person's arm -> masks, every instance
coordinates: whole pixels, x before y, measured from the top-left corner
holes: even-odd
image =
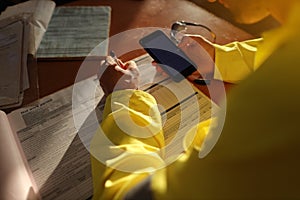
[[[197,37],[194,35],[191,37],[184,37],[182,41],[179,45],[185,52],[195,63],[197,65],[198,71],[188,78],[192,79],[196,78],[200,74],[204,77],[214,71],[214,78],[217,79],[232,83],[236,83],[242,80],[257,69],[256,62],[256,57],[257,47],[263,42],[262,38],[254,39],[241,42],[234,42],[224,45],[214,44],[208,41],[201,37]]]
[[[257,66],[255,66],[255,62],[257,47],[262,41],[262,37],[258,39],[249,40],[241,42],[233,42],[226,45],[222,45],[212,44],[215,48],[215,65],[214,78],[217,79],[222,80],[227,82],[236,83],[242,80],[257,69]]]
[[[148,177],[156,169],[161,167],[165,164],[162,159],[163,153],[160,149],[164,146],[164,139],[161,127],[161,117],[154,97],[147,93],[136,89],[136,84],[129,81],[131,80],[127,73],[130,68],[136,69],[135,64],[131,62],[122,69],[115,70],[115,64],[108,67],[107,71],[104,72],[100,78],[100,83],[107,97],[103,115],[103,120],[97,132],[94,136],[92,140],[90,149],[91,153],[92,170],[94,190],[93,199],[122,199],[130,189]]]

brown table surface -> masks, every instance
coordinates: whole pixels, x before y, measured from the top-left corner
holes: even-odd
[[[111,19],[110,36],[113,36],[124,31],[141,27],[156,27],[169,28],[172,23],[178,20],[183,20],[201,23],[211,28],[216,33],[217,37],[216,43],[223,44],[236,40],[239,41],[251,38],[253,37],[251,35],[235,27],[229,23],[215,16],[188,0],[100,0],[78,0],[66,4],[63,6],[94,5],[92,6],[103,5],[107,5],[112,7]],[[82,60],[60,59],[62,60],[38,60],[37,63],[39,90],[39,98],[47,95],[73,84]],[[131,42],[137,42],[137,37],[133,37],[114,45],[113,49],[117,51],[116,46],[121,48]],[[125,60],[131,59],[141,54],[143,51],[136,51],[122,57]],[[214,99],[217,103],[224,94],[222,92],[216,92],[216,96],[210,97]],[[219,90],[221,83],[218,81],[212,81],[211,84],[215,89],[216,91]],[[207,88],[204,86],[197,85],[198,88],[208,95]],[[29,103],[28,102],[25,97],[25,103]],[[88,71],[86,76],[89,75]]]

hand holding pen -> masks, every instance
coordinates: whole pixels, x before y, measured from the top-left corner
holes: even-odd
[[[123,69],[126,69],[124,63],[119,59],[117,57],[114,51],[112,49],[110,52],[110,55],[117,64],[119,66]]]
[[[100,84],[106,96],[117,90],[132,89],[137,89],[138,87],[139,76],[139,72],[137,67],[134,61],[131,61],[124,63],[119,59],[118,59],[116,55],[112,50],[109,57],[108,55],[105,60],[106,61],[102,61],[101,64],[100,71],[102,71],[99,78]]]

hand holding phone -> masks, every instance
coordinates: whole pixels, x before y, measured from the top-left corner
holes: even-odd
[[[212,79],[214,71],[215,62],[214,61],[214,53],[215,49],[212,43],[211,43],[206,40],[202,39],[202,37],[200,36],[184,36],[178,46],[178,47],[188,55],[190,59],[192,59],[194,63],[195,63],[197,67],[197,71],[196,71],[192,74],[193,75],[188,77],[189,80],[193,81],[194,78],[211,79]]]
[[[168,36],[160,30],[158,30],[146,36],[139,41],[141,45],[146,51],[154,60],[155,62],[159,64],[162,69],[175,81],[178,82],[191,74],[197,70],[196,66],[186,54],[170,40]]]

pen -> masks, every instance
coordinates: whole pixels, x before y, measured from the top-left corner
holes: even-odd
[[[112,49],[110,52],[110,55],[114,60],[117,64],[119,66],[124,69],[124,65],[117,57],[114,51]]]

